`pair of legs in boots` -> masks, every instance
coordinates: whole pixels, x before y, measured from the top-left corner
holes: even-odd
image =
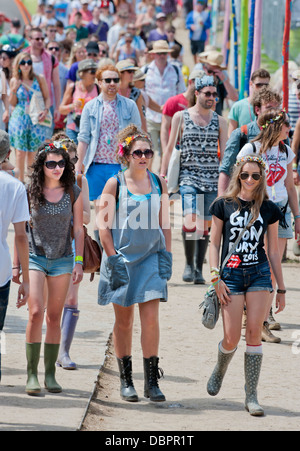
[[[241,334],[241,326],[244,304],[246,301],[247,313],[247,323],[245,336],[246,342],[246,351],[244,357],[245,389],[246,396],[245,401],[245,408],[252,416],[263,416],[264,412],[257,399],[257,389],[262,362],[261,330],[270,295],[268,291],[254,291],[248,292],[244,295],[230,295],[230,301],[222,305],[222,310],[224,334],[223,342],[219,343],[217,363],[207,385],[207,391],[212,396],[216,396],[220,391],[224,376],[237,348]]]
[[[158,356],[159,338],[159,305],[160,301],[156,299],[144,303],[138,304],[141,324],[141,344],[143,353],[144,375],[144,396],[152,401],[157,402],[165,401],[165,397],[159,387],[158,380],[161,376],[161,371],[158,366],[159,360]],[[113,333],[114,346],[120,374],[120,395],[123,400],[131,402],[138,402],[138,395],[135,389],[132,377],[132,336],[134,317],[134,311],[135,305],[126,308],[113,303],[115,315],[115,321]]]
[[[40,359],[42,336],[42,328],[44,317],[46,318],[46,333],[44,347],[44,361],[45,371],[44,384],[46,389],[52,393],[60,393],[62,389],[55,379],[56,365],[60,345],[61,329],[61,316],[70,281],[70,274],[65,274],[55,277],[46,277],[42,271],[31,270],[30,273],[30,294],[28,302],[29,318],[26,331],[27,380],[26,391],[29,395],[38,395],[41,391],[41,387],[38,378],[38,367]],[[45,281],[47,284],[47,289],[45,289]]]

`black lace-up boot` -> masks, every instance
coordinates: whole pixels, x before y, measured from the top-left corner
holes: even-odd
[[[162,402],[166,400],[165,396],[161,391],[158,384],[158,380],[163,376],[163,372],[158,366],[159,359],[157,356],[153,356],[149,358],[144,358],[144,396],[154,402]]]
[[[120,376],[120,394],[122,399],[129,402],[138,402],[138,396],[133,384],[132,375],[132,363],[131,356],[126,356],[122,358],[117,358],[119,368]]]

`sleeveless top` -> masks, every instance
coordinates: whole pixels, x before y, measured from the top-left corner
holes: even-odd
[[[94,98],[98,96],[99,94],[99,89],[97,89],[97,85],[95,84],[93,88],[90,92],[81,90],[80,87],[80,83],[75,82],[75,85],[72,97],[72,101],[79,100],[81,101],[81,106],[80,108],[76,108],[74,112],[69,113],[67,116],[67,128],[71,129],[75,131],[79,131],[79,127],[75,124],[74,120],[77,115],[81,115],[84,105]]]
[[[159,252],[165,249],[165,239],[159,223],[160,201],[160,190],[156,179],[152,173],[148,171],[151,187],[151,193],[144,195],[134,195],[127,188],[124,172],[119,172],[118,177],[120,181],[118,203],[112,228],[112,235],[115,250],[124,257],[129,282],[115,290],[111,290],[109,271],[107,267],[107,254],[103,252],[100,271],[100,278],[98,292],[98,302],[101,306],[111,302],[124,306],[129,306],[135,303],[141,303],[156,299],[167,302],[167,281],[159,276]]]
[[[219,167],[218,149],[219,127],[219,121],[217,113],[213,112],[212,118],[209,124],[205,127],[194,124],[187,109],[183,113],[184,126],[181,143],[180,171],[179,178],[179,185],[182,186],[184,185],[193,186],[204,192],[214,192],[218,190]]]

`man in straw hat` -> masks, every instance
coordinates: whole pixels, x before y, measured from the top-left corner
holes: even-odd
[[[235,102],[238,100],[238,94],[236,89],[231,85],[228,74],[226,68],[223,64],[223,55],[219,51],[215,50],[212,50],[203,52],[199,55],[199,60],[202,64],[203,68],[207,75],[211,75],[214,76],[215,82],[217,89],[219,101],[216,107],[216,112],[220,115],[222,115],[224,99],[227,98]]]
[[[8,155],[10,150],[9,135],[4,131],[0,130],[0,190],[1,194],[0,211],[0,253],[1,257],[0,262],[0,382],[1,380],[1,353],[2,349],[1,336],[4,325],[9,297],[10,285],[13,274],[12,273],[15,265],[12,265],[8,246],[6,241],[9,226],[12,222],[15,232],[15,242],[20,263],[22,270],[22,282],[18,291],[17,308],[19,308],[27,302],[29,295],[29,254],[28,241],[25,229],[26,221],[29,221],[29,212],[26,191],[22,183],[2,169],[2,164]]]
[[[186,89],[185,83],[181,72],[177,67],[168,62],[168,55],[171,51],[168,45],[167,41],[159,40],[153,43],[153,49],[149,53],[154,54],[154,60],[147,66],[143,68],[144,73],[147,73],[145,88],[146,93],[157,103],[161,106],[171,97],[177,94],[183,93]],[[161,123],[162,115],[159,113],[147,108],[146,118],[147,120],[147,129],[151,136],[154,148],[161,154],[160,135]]]

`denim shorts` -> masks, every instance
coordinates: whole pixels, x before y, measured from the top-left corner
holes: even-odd
[[[0,287],[0,331],[2,331],[3,330],[6,314],[8,304],[10,288],[10,281],[4,286]],[[0,344],[0,352],[1,350],[1,342]]]
[[[183,216],[190,214],[196,214],[201,218],[205,220],[210,221],[212,217],[209,211],[210,206],[217,197],[217,191],[213,192],[204,192],[195,187],[188,185],[180,186],[180,192],[182,200],[182,204]]]
[[[30,253],[29,256],[29,270],[35,270],[43,272],[47,276],[52,277],[56,277],[65,274],[72,274],[73,268],[73,255],[56,259],[48,259],[48,257],[35,255]]]
[[[287,227],[288,228],[283,228],[279,223],[278,230],[278,238],[284,238],[289,239],[293,238],[294,234],[293,235],[292,223],[291,210],[289,205],[288,203],[287,208],[285,214],[285,220]],[[280,208],[282,208],[286,206],[287,200],[286,200],[279,202],[275,204]]]
[[[116,174],[121,170],[121,165],[117,164],[98,164],[92,163],[87,171],[86,176],[88,182],[89,188],[89,197],[90,201],[96,200],[101,195],[105,185],[109,178],[113,177]]]
[[[222,274],[221,278],[226,284],[230,290],[230,295],[239,295],[244,294],[248,292],[263,291],[269,291],[270,293],[273,291],[270,268],[268,261],[263,263],[243,268],[231,268],[225,267]]]

